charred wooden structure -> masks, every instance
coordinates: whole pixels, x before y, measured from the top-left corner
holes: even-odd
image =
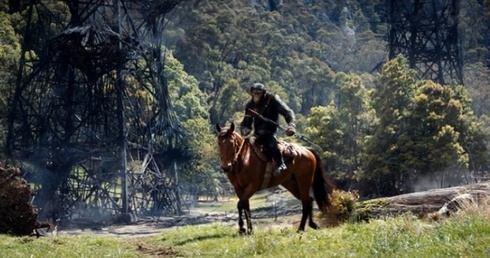
[[[178,187],[177,176],[178,162],[167,154],[180,140],[179,124],[172,110],[163,69],[164,60],[161,48],[161,33],[166,20],[165,16],[179,4],[180,0],[131,1],[127,0],[89,0],[85,1],[65,1],[68,17],[63,12],[55,13],[37,1],[31,1],[24,9],[28,19],[17,81],[10,106],[6,144],[7,155],[13,164],[21,169],[23,177],[33,184],[33,191],[37,193],[34,203],[39,209],[40,217],[48,219],[53,223],[59,220],[111,220],[117,217],[127,223],[135,215],[160,214],[179,214],[183,212]],[[130,87],[146,90],[155,100],[150,116],[143,120],[140,103],[135,103],[129,92]]]
[[[421,78],[430,79],[443,85],[454,82],[461,84],[463,83],[463,64],[458,33],[458,25],[460,0],[422,0],[400,1],[386,0],[388,24],[389,26],[389,58],[392,59],[398,54],[402,54],[408,59],[411,68],[417,70]]]

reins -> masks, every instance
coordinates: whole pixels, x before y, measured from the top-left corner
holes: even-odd
[[[241,145],[239,147],[237,152],[236,150],[235,156],[233,160],[233,163],[232,164],[236,163],[238,159],[239,155],[240,154],[242,150],[244,145],[245,145],[245,140],[247,139],[243,138],[242,141]],[[234,135],[234,141],[237,142],[236,137],[236,135]]]
[[[246,136],[242,138],[240,138],[242,141],[239,145],[237,137],[241,137],[240,136],[234,133],[232,134],[231,135],[233,144],[233,148],[235,152],[234,155],[233,159],[231,163],[230,170],[225,171],[228,173],[234,170],[234,166],[238,163],[239,156],[241,153],[245,145],[245,142],[250,139],[251,136]],[[259,158],[266,162],[266,167],[264,177],[264,179],[261,186],[260,185],[260,190],[266,189],[270,182],[272,175],[272,170],[268,169],[267,166],[269,166],[266,159],[260,157],[258,150],[254,150],[254,148],[252,145],[252,150],[250,151],[256,151],[255,152]]]

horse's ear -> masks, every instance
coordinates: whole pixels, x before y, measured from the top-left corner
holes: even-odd
[[[232,122],[229,129],[229,132],[233,132],[235,128],[235,124]]]
[[[221,130],[222,129],[220,125],[219,124],[218,122],[216,125],[217,132],[218,134]]]

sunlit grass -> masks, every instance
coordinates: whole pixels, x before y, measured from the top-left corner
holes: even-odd
[[[111,237],[79,236],[47,237],[38,238],[28,237],[12,237],[4,235],[0,235],[0,257],[32,257],[47,258],[51,257],[55,258],[68,257],[136,257],[137,253],[133,246],[127,245],[127,239]]]
[[[351,223],[332,228],[323,229],[318,231],[308,230],[302,234],[296,233],[295,228],[289,227],[281,229],[263,230],[258,230],[252,235],[243,236],[238,234],[236,228],[218,225],[195,227],[185,227],[178,231],[169,231],[161,234],[157,240],[163,244],[171,246],[181,255],[187,257],[205,256],[236,257],[251,257],[255,256],[270,257],[418,257],[490,257],[490,218],[489,214],[471,212],[438,222],[425,222],[411,216],[373,220],[368,223]]]
[[[0,236],[0,257],[160,257],[169,255],[180,257],[412,257],[416,258],[431,257],[490,257],[490,210],[488,206],[475,208],[467,207],[467,211],[457,213],[448,218],[443,218],[437,221],[421,220],[410,214],[394,218],[389,217],[360,223],[345,223],[335,227],[313,230],[309,228],[303,233],[296,233],[296,226],[289,222],[270,227],[274,222],[254,221],[255,234],[251,235],[240,235],[236,224],[232,226],[217,223],[203,226],[186,226],[171,230],[163,230],[160,234],[149,237],[134,238],[92,235],[78,236],[58,236],[41,238]]]

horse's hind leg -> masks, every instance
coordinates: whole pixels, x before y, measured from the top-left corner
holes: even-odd
[[[306,219],[310,218],[311,219],[311,208],[311,200],[309,204],[307,200],[304,196],[303,196],[298,186],[298,182],[295,180],[288,180],[290,181],[283,182],[282,185],[285,188],[297,199],[301,201],[302,211],[301,221],[299,225],[298,231],[305,231]],[[310,227],[311,225],[311,220],[310,221]],[[310,212],[307,211],[309,210]]]
[[[313,202],[313,198],[310,197],[310,203],[309,220],[309,226],[314,229],[318,229],[318,225],[313,221],[313,209],[312,211],[313,204],[312,206]]]
[[[315,223],[313,221],[311,215],[312,217],[312,200],[309,195],[309,191],[307,190],[300,189],[298,183],[296,179],[292,180],[290,180],[282,183],[283,186],[294,196],[301,201],[302,205],[302,215],[299,228],[298,227],[298,231],[304,231],[306,223],[306,220],[309,219],[309,224],[312,228],[316,229],[317,227]]]
[[[282,184],[285,188],[289,190],[293,195],[301,201],[302,205],[302,216],[300,224],[298,231],[304,231],[307,218],[310,227],[314,229],[318,229],[317,224],[313,220],[313,199],[310,195],[309,187],[304,186],[307,184],[303,180],[299,181],[297,180],[291,180]]]
[[[312,215],[312,200],[309,196],[305,197],[303,195],[301,199],[302,205],[302,216],[299,228],[298,227],[298,231],[304,231],[307,218],[309,221],[309,226],[313,228],[313,229],[317,229],[318,228],[316,224],[313,222]]]

